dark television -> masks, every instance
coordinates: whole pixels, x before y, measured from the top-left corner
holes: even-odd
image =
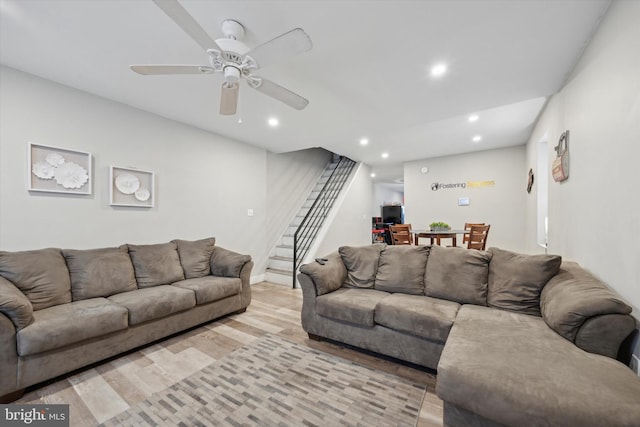
[[[391,206],[382,206],[382,219],[384,223],[403,224],[403,211],[402,206],[396,205]]]

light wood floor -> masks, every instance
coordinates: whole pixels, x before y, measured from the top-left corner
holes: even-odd
[[[30,390],[17,403],[59,403],[70,404],[71,426],[91,426],[106,420],[149,396],[198,371],[207,365],[267,333],[280,335],[288,339],[368,366],[411,379],[421,379],[426,383],[433,384],[432,375],[425,371],[331,343],[311,341],[300,325],[300,312],[302,304],[301,290],[264,282],[252,286],[252,302],[245,313],[227,317],[68,376],[51,383]],[[418,426],[425,427],[442,426],[442,402],[435,394],[433,387],[429,387],[423,401]]]

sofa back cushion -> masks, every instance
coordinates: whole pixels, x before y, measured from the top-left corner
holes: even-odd
[[[449,248],[437,246],[432,246],[426,267],[425,284],[425,294],[432,297],[444,299],[462,304],[473,304],[487,306],[487,296],[489,265],[491,254],[487,252],[454,247]]]
[[[496,248],[489,248],[492,257],[489,266],[488,294],[487,298],[488,306],[501,309],[533,315],[540,316],[540,295],[543,288],[549,280],[558,272],[562,259],[557,255],[530,255],[520,254]]]
[[[180,280],[184,280],[184,273],[180,262],[176,244],[172,242],[163,244],[141,245],[127,245],[134,268],[136,280],[139,288],[143,288],[160,285],[169,284]]]
[[[69,273],[60,249],[56,248],[43,249],[17,252],[0,252],[0,275],[14,284],[30,300],[34,311],[57,305],[71,302],[70,280]]]
[[[344,285],[345,287],[364,288],[373,288],[374,286],[381,251],[385,248],[386,244],[375,244],[371,245],[357,247],[349,246],[341,246],[338,251],[347,270],[347,275]]]
[[[381,252],[374,287],[377,290],[395,293],[418,294],[424,294],[424,282],[425,270],[429,253],[430,246],[397,245],[399,246],[386,246]]]
[[[107,248],[84,250],[62,249],[70,274],[72,298],[75,301],[98,297],[107,297],[119,293],[131,291],[137,289],[136,280],[132,263],[127,251],[127,246],[117,248]]]
[[[593,317],[611,314],[631,314],[632,308],[621,299],[603,283],[586,270],[574,262],[563,262],[558,274],[551,278],[542,291],[540,303],[542,316],[548,326],[567,339],[574,342],[579,330],[587,320]]]
[[[181,240],[177,239],[172,241],[176,244],[180,260],[186,279],[198,278],[210,275],[211,271],[210,263],[212,254],[215,246],[215,238],[200,239],[202,240],[193,241]]]

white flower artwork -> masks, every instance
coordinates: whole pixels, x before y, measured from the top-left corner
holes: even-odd
[[[140,201],[147,201],[150,197],[151,194],[149,190],[145,188],[139,188],[134,194],[136,199]]]
[[[68,189],[74,189],[81,188],[88,180],[88,173],[83,167],[73,162],[65,162],[56,168],[54,177],[57,183]]]
[[[45,161],[41,161],[34,164],[32,169],[32,173],[37,177],[41,179],[48,180],[52,179],[54,177],[55,169],[51,164]]]
[[[155,200],[154,179],[154,173],[133,168],[129,168],[110,166],[110,205],[113,206],[144,208],[149,208],[154,207]]]
[[[140,186],[140,182],[138,178],[134,175],[130,173],[123,173],[116,176],[115,181],[115,186],[121,193],[129,195],[129,194],[133,194],[137,191]]]
[[[30,172],[29,183],[29,191],[36,191],[81,194],[91,194],[91,154],[89,153],[37,144],[29,143],[28,159]]]

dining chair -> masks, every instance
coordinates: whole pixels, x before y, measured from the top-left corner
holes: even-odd
[[[393,245],[409,245],[413,244],[412,239],[411,224],[400,224],[396,225],[391,225],[389,228],[391,235],[391,240]]]
[[[485,225],[484,221],[483,223],[465,223],[464,228],[464,230],[469,231],[470,231],[471,227],[474,226],[483,226]],[[467,233],[466,232],[463,236],[462,245],[465,246],[469,240],[469,234]]]
[[[489,233],[490,225],[479,225],[481,226],[472,225],[468,236],[467,247],[469,249],[485,250],[486,245],[486,241]]]

